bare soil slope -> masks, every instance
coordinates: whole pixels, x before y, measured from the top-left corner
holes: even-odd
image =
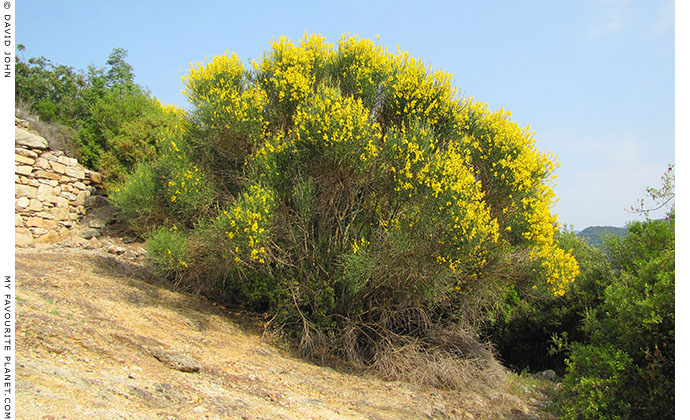
[[[142,267],[102,251],[54,246],[40,248],[16,249],[17,306],[17,419],[400,419],[526,419],[553,418],[538,409],[540,401],[496,391],[487,395],[436,390],[398,382],[386,382],[367,376],[349,374],[311,364],[291,356],[262,340],[259,319],[250,315],[232,313],[200,298],[174,292],[148,274]]]

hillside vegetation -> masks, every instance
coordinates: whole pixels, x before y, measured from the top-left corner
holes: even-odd
[[[434,69],[400,49],[394,53],[370,40],[344,36],[334,45],[316,34],[296,42],[280,37],[256,60],[246,64],[229,52],[192,66],[183,80],[191,111],[162,105],[134,81],[124,50],[114,49],[105,68],[78,72],[43,59],[18,60],[17,97],[20,105],[69,134],[65,141],[91,167],[108,175],[108,190],[121,218],[147,245],[150,266],[177,289],[202,294],[214,302],[263,313],[267,330],[313,361],[337,360],[357,370],[373,372],[381,377],[441,388],[483,391],[505,387],[508,367],[519,372],[552,369],[564,379],[554,407],[566,419],[674,418],[674,353],[675,213],[672,207],[665,218],[629,224],[627,237],[613,237],[597,248],[561,226],[552,211],[556,158],[537,149],[533,132],[511,121],[510,114],[458,93],[448,73]],[[660,189],[648,188],[649,199],[661,206],[637,209],[645,215],[673,201],[674,173],[671,165]]]

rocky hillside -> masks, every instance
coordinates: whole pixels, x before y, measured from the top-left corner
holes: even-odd
[[[104,247],[89,250],[87,243],[78,248],[72,243],[16,248],[17,308],[17,412],[20,419],[367,419],[551,419],[542,410],[545,398],[534,386],[512,379],[511,392],[500,390],[483,394],[443,391],[396,382],[385,382],[367,375],[348,373],[342,368],[319,367],[294,357],[262,338],[261,318],[257,315],[234,313],[199,298],[172,291],[137,263],[136,251],[142,244],[122,244],[115,239],[101,238]]]

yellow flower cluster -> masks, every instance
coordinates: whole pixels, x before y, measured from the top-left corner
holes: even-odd
[[[468,150],[484,184],[488,203],[495,208],[495,213],[505,232],[513,232],[521,236],[531,248],[530,258],[540,260],[547,282],[552,285],[552,291],[557,295],[562,295],[567,284],[575,279],[579,271],[577,262],[571,253],[557,248],[554,242],[554,236],[558,228],[557,216],[550,214],[555,195],[549,184],[555,179],[553,172],[558,163],[552,155],[540,153],[536,148],[534,138],[528,127],[520,129],[518,125],[510,120],[510,113],[502,109],[491,113],[485,104],[467,99],[462,102],[462,111],[458,114],[457,123],[463,146]]]
[[[371,243],[364,238],[361,238],[359,241],[355,240],[352,245],[352,250],[353,254],[359,253],[360,249],[366,249],[367,246]]]
[[[424,127],[414,127],[410,129],[392,130],[386,136],[384,148],[388,159],[393,162],[399,162],[398,166],[391,166],[388,170],[393,176],[396,191],[402,194],[402,200],[422,201],[423,217],[430,218],[431,226],[427,227],[429,239],[439,242],[437,261],[448,266],[454,272],[460,272],[463,266],[483,266],[486,262],[483,254],[471,251],[476,248],[483,248],[499,239],[499,228],[497,220],[491,217],[489,209],[484,200],[484,193],[471,168],[470,155],[451,142],[445,151],[436,150],[433,135]],[[418,216],[411,212],[412,218],[397,226],[415,226]]]
[[[263,89],[255,85],[248,86],[247,73],[235,53],[228,57],[227,51],[225,55],[214,57],[212,61],[206,64],[198,62],[183,79],[186,86],[184,92],[192,103],[202,112],[202,125],[212,129],[221,131],[223,137],[232,137],[236,135],[244,136],[253,141],[257,141],[267,124],[263,119],[263,112],[268,99]]]
[[[269,236],[269,229],[275,198],[271,190],[259,185],[251,185],[249,190],[241,195],[231,208],[223,211],[217,218],[225,228],[225,233],[231,244],[230,249],[234,255],[235,263],[247,259],[261,263],[265,263],[266,249],[262,244]]]
[[[371,138],[372,133],[368,118],[368,113],[362,104],[360,100],[356,100],[351,97],[342,97],[339,90],[332,88],[324,88],[310,101],[296,110],[294,118],[294,127],[292,131],[292,138],[298,143],[305,143],[320,144],[327,149],[335,145],[347,143],[352,146],[351,150],[361,157],[366,153],[375,155],[377,150],[375,145],[367,142]],[[358,144],[361,150],[355,149]]]
[[[395,81],[392,86],[394,93],[392,107],[392,111],[401,122],[407,122],[417,119],[421,119],[431,126],[435,126],[452,121],[454,112],[457,107],[456,91],[451,82],[452,74],[441,71],[434,72],[420,60],[410,57],[408,52],[401,52],[396,56],[395,65]]]
[[[341,87],[346,95],[352,95],[356,97],[372,98],[377,90],[380,83],[389,81],[394,71],[394,56],[381,46],[376,46],[373,41],[356,37],[350,37],[343,35],[339,41],[336,62],[336,71]],[[374,105],[372,102],[365,104],[370,107]]]
[[[321,70],[323,64],[330,61],[333,55],[332,44],[327,43],[324,37],[316,35],[309,36],[305,35],[298,46],[295,46],[288,38],[283,36],[277,41],[271,42],[271,52],[264,56],[260,64],[254,63],[254,68],[260,75],[260,83],[264,90],[270,93],[271,97],[290,111],[294,110],[296,106],[304,101],[311,93],[317,79],[317,72]]]
[[[182,208],[189,204],[194,206],[206,182],[204,174],[200,171],[197,165],[192,162],[184,149],[175,140],[169,139],[163,144],[163,150],[171,159],[171,169],[166,187],[170,203]]]
[[[200,62],[192,65],[188,75],[182,78],[186,88],[182,91],[188,98],[192,104],[198,107],[224,99],[226,95],[241,91],[244,81],[245,74],[244,67],[235,53],[229,56],[227,49],[224,55],[215,56],[210,62],[205,64]]]

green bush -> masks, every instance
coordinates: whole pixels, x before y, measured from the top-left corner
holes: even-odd
[[[186,92],[194,108],[175,134],[157,144],[158,153],[147,179],[156,183],[155,213],[159,223],[185,236],[189,254],[184,270],[171,262],[169,275],[183,287],[201,291],[215,298],[270,312],[274,327],[283,329],[307,356],[338,354],[356,364],[443,386],[460,387],[469,383],[450,366],[494,366],[496,380],[502,371],[476,333],[504,293],[518,285],[525,270],[542,275],[541,290],[560,296],[579,271],[574,257],[555,243],[556,219],[549,209],[555,198],[550,186],[555,165],[551,156],[538,152],[531,132],[516,125],[505,111],[490,112],[483,103],[458,98],[447,73],[435,71],[406,53],[391,54],[367,40],[343,37],[336,48],[318,36],[305,36],[297,46],[285,38],[272,43],[269,51],[247,69],[234,54],[219,56],[193,67],[185,80]],[[423,354],[437,361],[438,372],[422,376],[414,365],[430,367]],[[120,189],[145,189],[131,177]],[[132,223],[150,231],[155,225],[137,221],[136,211]]]
[[[564,383],[564,415],[570,419],[607,419],[611,418],[660,419],[671,419],[675,416],[675,212],[673,207],[664,219],[635,222],[628,225],[629,235],[625,238],[612,237],[605,243],[614,274],[610,283],[603,292],[601,303],[587,311],[583,327],[586,339],[573,345],[568,360],[568,368]],[[673,199],[674,180],[671,168],[664,178],[665,186],[662,190],[648,189],[653,199],[666,203]]]
[[[201,171],[189,158],[190,149],[184,139],[177,137],[175,139],[169,138],[158,143],[159,155],[157,159],[151,162],[139,164],[134,172],[126,177],[111,190],[110,198],[122,216],[135,230],[144,236],[160,225],[175,226],[185,230],[193,229],[198,221],[210,216],[214,210],[215,191],[206,173]]]
[[[154,267],[163,273],[171,275],[171,278],[175,278],[175,273],[181,272],[188,266],[187,262],[190,257],[190,247],[186,235],[180,232],[175,228],[161,227],[152,232],[147,241],[148,257]]]
[[[163,203],[161,198],[162,194],[161,182],[156,177],[155,170],[150,163],[142,163],[132,174],[127,176],[121,185],[114,187],[110,195],[110,199],[113,205],[119,209],[120,216],[127,221],[136,232],[146,233],[165,220]]]
[[[563,405],[563,413],[565,418],[574,419],[612,419],[620,420],[640,417],[631,417],[629,394],[623,390],[629,385],[625,373],[631,368],[631,359],[625,352],[610,345],[603,346],[574,344],[568,364],[569,373],[565,378],[563,385],[568,395],[568,402]]]

